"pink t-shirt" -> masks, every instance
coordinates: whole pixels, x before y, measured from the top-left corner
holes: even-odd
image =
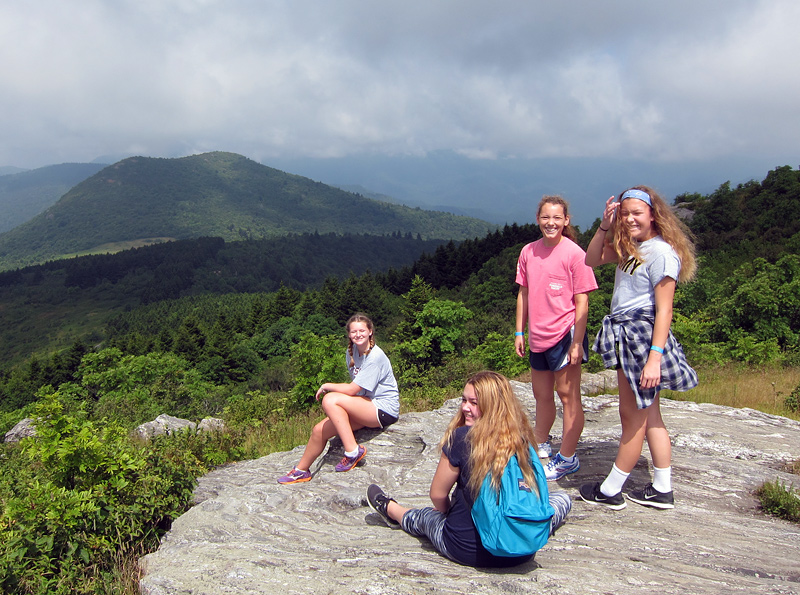
[[[522,248],[517,264],[516,283],[528,288],[528,321],[530,350],[535,353],[540,353],[557,344],[575,323],[575,294],[592,292],[598,288],[592,268],[585,264],[585,252],[574,242],[567,238],[563,238],[554,248],[545,246],[542,239],[528,244]]]

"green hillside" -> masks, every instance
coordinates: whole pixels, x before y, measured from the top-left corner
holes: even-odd
[[[7,172],[7,175],[0,175],[0,233],[5,232],[29,220],[55,203],[75,185],[102,169],[103,165],[87,163],[71,163],[50,166],[19,172]]]
[[[424,253],[433,253],[443,240],[424,240],[398,234],[387,236],[321,234],[303,234],[267,239],[226,242],[217,237],[181,240],[110,254],[77,257],[0,273],[0,360],[3,366],[13,365],[34,355],[64,349],[78,339],[94,343],[102,340],[105,325],[110,317],[144,304],[208,294],[274,292],[282,288],[300,291],[319,286],[327,279],[345,279],[350,276],[410,266]]]
[[[107,167],[74,187],[54,205],[33,219],[0,236],[0,270],[39,263],[52,259],[95,251],[106,245],[140,245],[150,239],[184,239],[211,236],[221,237],[227,241],[275,237],[293,233],[366,233],[378,235],[397,233],[419,235],[423,239],[461,239],[483,235],[494,225],[481,220],[376,201],[298,176],[285,173],[232,153],[215,152],[178,159],[129,158]]]

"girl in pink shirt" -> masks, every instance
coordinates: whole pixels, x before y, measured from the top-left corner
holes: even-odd
[[[518,260],[516,281],[520,286],[517,300],[515,348],[518,355],[524,357],[527,350],[531,368],[531,383],[536,402],[535,431],[539,457],[551,457],[550,432],[556,417],[554,386],[563,405],[563,432],[560,450],[545,467],[548,480],[556,480],[579,469],[580,465],[575,450],[584,426],[584,417],[580,395],[581,363],[588,361],[588,345],[585,331],[588,313],[588,293],[598,288],[593,270],[585,264],[585,253],[575,242],[576,236],[570,222],[567,202],[559,196],[546,196],[540,201],[537,212],[537,222],[544,237],[523,247]],[[524,337],[526,324],[530,332],[526,349]]]

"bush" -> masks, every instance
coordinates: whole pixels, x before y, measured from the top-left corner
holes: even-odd
[[[788,486],[776,478],[775,482],[766,482],[756,491],[756,495],[760,500],[762,508],[770,514],[796,523],[800,523],[800,494],[794,489],[793,484]]]
[[[800,412],[800,384],[785,398],[784,403],[785,407],[790,411],[796,413]]]
[[[96,593],[114,571],[113,561],[155,545],[174,519],[187,509],[197,477],[205,469],[197,457],[182,444],[164,440],[141,446],[133,443],[119,425],[106,421],[99,425],[87,420],[85,413],[65,414],[58,393],[46,395],[36,408],[37,436],[22,441],[21,446],[6,449],[0,470],[0,498],[4,503],[0,523],[0,584],[6,594]]]
[[[295,373],[296,384],[290,389],[291,406],[303,408],[314,403],[314,397],[319,387],[325,382],[344,383],[351,382],[345,367],[345,361],[340,339],[335,336],[326,336],[320,337],[312,333],[306,333],[301,339],[299,343],[292,348],[291,364]]]
[[[528,357],[519,357],[516,353],[513,341],[508,337],[492,331],[481,344],[471,351],[470,356],[482,363],[484,368],[498,372],[512,378],[516,377],[528,371],[529,367]]]

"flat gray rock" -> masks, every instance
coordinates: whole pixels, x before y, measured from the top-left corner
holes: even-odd
[[[765,481],[798,482],[798,477],[784,472],[784,463],[800,457],[800,423],[751,410],[665,400],[661,408],[673,442],[673,474],[676,508],[662,512],[631,503],[620,512],[581,502],[576,492],[581,483],[604,479],[615,457],[620,431],[616,396],[584,397],[587,424],[578,450],[582,469],[552,486],[573,495],[573,509],[565,524],[531,562],[510,570],[474,569],[457,565],[440,556],[427,542],[386,526],[366,504],[365,493],[369,483],[377,483],[404,505],[429,506],[428,490],[439,456],[437,445],[459,402],[453,399],[437,411],[405,415],[385,432],[361,431],[357,438],[369,449],[363,465],[347,473],[334,473],[333,466],[343,456],[338,439],[317,463],[313,481],[283,487],[275,481],[300,458],[303,447],[224,467],[201,478],[195,496],[197,504],[175,522],[156,552],[142,558],[141,592],[147,595],[280,593],[359,594],[543,593],[548,594],[693,594],[710,593],[777,594],[800,593],[800,526],[763,515],[752,492]],[[644,486],[650,479],[647,448],[625,487]],[[535,408],[529,385],[514,382],[515,390],[533,416]],[[560,432],[560,417],[553,432]]]

